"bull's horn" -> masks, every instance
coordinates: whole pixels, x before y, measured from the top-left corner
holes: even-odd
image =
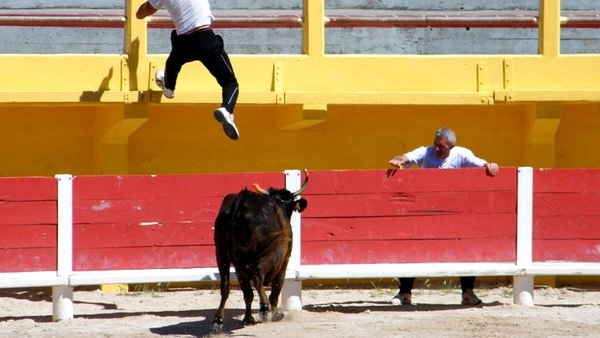
[[[308,186],[309,176],[307,169],[304,169],[305,176],[305,180],[301,188],[297,191],[293,193],[292,194],[293,197],[295,197],[303,193],[307,187]]]
[[[269,192],[260,187],[258,183],[254,183],[253,186],[257,192],[268,196],[269,194]]]

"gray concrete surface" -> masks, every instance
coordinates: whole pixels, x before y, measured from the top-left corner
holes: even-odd
[[[522,28],[375,28],[358,27],[354,28],[326,28],[325,51],[329,54],[397,54],[420,55],[453,54],[536,54],[538,50],[538,29]],[[49,54],[66,53],[121,54],[123,49],[123,30],[115,28],[8,27],[0,25],[0,54]],[[481,10],[538,10],[540,0],[403,0],[325,0],[326,9],[450,10],[464,11]],[[300,28],[217,29],[224,38],[229,54],[302,54],[302,37]],[[1,0],[0,9],[41,9],[52,8],[115,9],[124,8],[124,0],[13,0]],[[562,54],[583,53],[600,53],[600,34],[597,29],[565,29],[561,31],[561,50]],[[270,0],[220,0],[211,2],[213,9],[298,9],[302,7],[302,0],[283,0],[275,2]],[[165,54],[169,52],[169,29],[151,29],[148,34],[149,42],[148,52],[152,54]],[[562,10],[600,10],[600,0],[562,0]]]
[[[489,10],[512,9],[522,10],[539,8],[539,0],[415,0],[325,0],[325,8],[397,9],[402,10]],[[125,0],[89,0],[85,1],[77,0],[1,0],[0,9],[21,8],[25,9],[40,8],[124,8]],[[302,8],[303,0],[281,0],[277,1],[267,0],[210,0],[213,9],[295,9]],[[561,0],[562,10],[600,10],[600,0]]]

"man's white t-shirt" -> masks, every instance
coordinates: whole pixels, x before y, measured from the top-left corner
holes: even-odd
[[[198,27],[211,24],[214,18],[212,14],[208,0],[147,0],[153,8],[159,9],[164,7],[170,15],[176,27],[177,34],[184,34]]]
[[[488,162],[475,156],[471,150],[463,147],[455,146],[451,149],[448,158],[438,158],[435,153],[435,149],[432,145],[428,147],[420,147],[404,155],[409,159],[411,165],[416,165],[422,168],[454,168],[477,167],[484,167]]]

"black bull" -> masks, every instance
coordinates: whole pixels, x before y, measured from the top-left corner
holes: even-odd
[[[293,211],[303,212],[307,205],[306,199],[295,199],[306,189],[308,182],[308,173],[305,169],[305,180],[301,188],[296,192],[280,189],[271,188],[267,191],[254,184],[257,193],[245,189],[237,193],[227,195],[224,199],[215,222],[214,237],[216,249],[216,258],[221,279],[221,300],[213,322],[213,331],[220,334],[223,329],[224,313],[225,305],[230,293],[230,266],[234,265],[239,284],[242,290],[245,304],[245,315],[242,322],[246,325],[252,325],[256,323],[250,311],[254,296],[252,286],[256,289],[260,300],[260,321],[276,321],[282,319],[283,315],[278,309],[278,301],[284,281],[288,262],[292,249],[292,231],[290,222]],[[271,284],[271,294],[267,297],[264,287]]]

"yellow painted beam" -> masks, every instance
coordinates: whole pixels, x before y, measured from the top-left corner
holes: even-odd
[[[110,284],[106,285],[101,285],[99,289],[103,292],[111,293],[112,292],[128,292],[129,290],[129,285],[127,284]]]
[[[304,54],[314,57],[322,57],[325,53],[325,8],[323,0],[303,0],[303,46]]]
[[[302,104],[306,102],[310,102],[320,104],[364,104],[387,105],[437,105],[446,104],[453,105],[460,104],[479,105],[483,104],[486,105],[493,102],[493,93],[463,92],[285,92],[285,104]]]
[[[176,97],[172,99],[165,98],[161,91],[153,91],[148,93],[149,97],[150,97],[149,102],[153,103],[168,104],[208,104],[212,105],[221,103],[222,92],[190,91],[180,91],[176,90]],[[278,94],[274,92],[256,92],[240,91],[237,103],[240,104],[268,104],[272,105],[282,103],[278,101]]]
[[[300,107],[302,108],[292,111],[285,110],[275,116],[275,122],[278,130],[300,130],[323,122],[327,120],[327,104],[305,104]]]
[[[146,0],[130,0],[125,2],[125,14],[128,19],[125,24],[124,45],[124,53],[135,59],[144,58],[147,56],[147,19],[139,20],[135,17],[138,7]]]
[[[596,102],[600,101],[600,89],[584,89],[580,90],[572,89],[547,89],[545,90],[514,90],[510,93],[513,97],[512,101],[517,102],[546,102],[550,101],[557,102],[583,102],[585,101]]]
[[[95,91],[91,90],[89,91],[0,91],[0,104],[5,103],[91,103],[120,103],[139,100],[139,92],[107,91]]]
[[[561,112],[562,108],[560,104],[552,103],[540,103],[536,105],[536,113],[527,143],[526,153],[527,165],[535,167],[546,168],[552,168],[556,166],[556,149],[555,145],[556,139],[556,134],[561,121]]]
[[[546,102],[550,101],[563,102],[600,102],[600,89],[518,89],[506,91],[501,89],[490,92],[407,92],[329,92],[325,91],[315,92],[308,92],[289,91],[280,93],[269,91],[241,91],[238,100],[239,104],[263,104],[267,105],[316,103],[325,104],[398,104],[467,104],[476,105],[507,102]],[[91,103],[125,103],[146,102],[166,104],[219,104],[221,100],[221,93],[214,91],[191,91],[187,89],[183,91],[176,91],[175,99],[167,99],[162,95],[162,91],[136,92],[104,91],[0,91],[0,104],[26,104],[49,103],[64,104]]]
[[[101,141],[101,170],[102,174],[129,174],[128,164],[129,146],[129,137],[142,125],[148,121],[148,105],[142,104],[130,104],[123,107],[123,118],[119,120],[108,130],[104,134]]]
[[[552,58],[560,56],[560,44],[561,0],[540,0],[540,13],[541,21],[539,27],[539,51],[543,56]]]
[[[554,58],[526,55],[500,56],[392,56],[345,55],[317,58],[301,56],[234,55],[232,59],[240,85],[241,100],[245,93],[278,93],[277,104],[282,104],[282,93],[308,92],[321,93],[339,93],[352,96],[356,93],[369,93],[390,96],[386,93],[402,93],[416,97],[422,93],[426,95],[421,101],[428,99],[427,95],[442,95],[449,92],[458,94],[479,95],[498,90],[512,90],[524,93],[539,93],[565,91],[569,101],[577,99],[577,93],[583,94],[583,99],[587,100],[588,94],[600,87],[600,72],[595,71],[600,61],[600,55],[589,54],[585,55],[570,55]],[[128,101],[118,92],[130,93],[160,90],[152,83],[153,70],[163,66],[164,58],[154,56],[138,65],[134,59],[121,56],[64,56],[0,55],[0,63],[5,66],[3,76],[12,80],[0,82],[0,102],[120,102],[141,102],[137,95]],[[177,93],[188,93],[221,92],[218,84],[200,63],[193,63],[186,67],[178,82]],[[268,94],[265,102],[256,102],[262,99],[253,94],[244,102],[272,104],[272,94]],[[184,102],[202,102],[205,98],[195,100],[185,98]],[[365,95],[365,104],[377,103]],[[134,85],[143,76],[144,80],[139,83],[139,89]],[[313,100],[300,103],[315,103]],[[352,69],[361,69],[353,73]]]

